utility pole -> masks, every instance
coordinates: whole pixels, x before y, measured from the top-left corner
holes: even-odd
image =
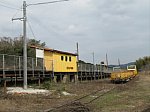
[[[26,14],[26,10],[27,4],[26,6],[26,1],[23,1],[23,17],[21,18],[13,18],[12,21],[16,20],[20,20],[23,21],[23,88],[26,89],[27,89],[27,46],[26,31],[26,23],[27,19]]]
[[[121,66],[120,63],[120,59],[118,57],[118,62],[119,68]]]
[[[101,66],[101,80],[103,77],[103,70],[104,62],[102,60],[100,64]]]
[[[106,54],[106,59],[107,69],[108,71],[108,61],[107,52]]]
[[[78,41],[76,45],[77,49],[77,75],[76,80],[78,80],[79,70],[79,50]]]
[[[5,68],[5,55],[3,53],[3,63],[2,61],[3,65],[3,73],[4,85],[4,93],[6,96],[6,89],[7,91],[6,86],[6,81]]]
[[[77,45],[77,61],[79,61],[79,50],[78,41],[76,45]]]
[[[23,57],[24,62],[23,60],[24,64],[24,67],[23,65],[24,71],[24,84],[23,85],[24,89],[27,89],[27,45],[26,32],[26,23],[27,19],[26,14],[26,10],[27,4],[26,6],[26,1],[23,1],[23,44],[24,48]]]
[[[95,61],[94,56],[94,52],[92,53],[93,59],[93,69],[94,81],[96,79],[95,72],[95,66],[94,68]]]
[[[68,1],[70,0],[60,0],[58,1],[44,2],[32,4],[26,4],[26,1],[23,1],[23,17],[21,18],[13,18],[12,21],[15,20],[19,20],[23,21],[23,70],[24,68],[23,72],[24,70],[23,74],[24,76],[23,80],[24,84],[23,82],[23,88],[26,89],[27,89],[27,45],[26,30],[26,21],[27,23],[26,9],[28,6],[36,5],[40,5],[54,3]]]

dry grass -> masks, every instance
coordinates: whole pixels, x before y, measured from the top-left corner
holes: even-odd
[[[0,112],[34,112],[41,111],[55,107],[64,104],[82,96],[88,94],[101,88],[105,86],[105,87],[109,87],[111,88],[115,84],[111,84],[109,80],[106,80],[102,81],[96,81],[91,82],[89,81],[81,83],[73,84],[75,83],[65,84],[52,84],[50,88],[54,90],[51,95],[46,96],[44,95],[17,95],[19,94],[12,95],[8,95],[4,97],[1,93],[0,96]],[[118,88],[111,92],[98,99],[89,105],[90,109],[91,112],[128,112],[141,111],[148,107],[150,103],[150,86],[149,88],[150,82],[150,75],[147,75],[143,74],[138,76],[140,77],[134,81],[126,86],[121,86],[117,83]],[[61,91],[66,91],[75,95],[71,96],[67,96],[61,95]]]
[[[109,94],[106,95],[92,104],[91,107],[93,108],[93,112],[126,112],[140,112],[144,110],[146,108],[150,106],[150,86],[149,88],[150,82],[150,76],[148,75],[140,75],[139,78],[134,81],[128,85],[123,87],[124,88],[118,88],[118,89],[113,91]]]

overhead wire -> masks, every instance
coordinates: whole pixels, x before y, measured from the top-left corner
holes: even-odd
[[[14,18],[17,14],[17,13],[22,11],[22,7],[18,8],[15,8],[18,6],[15,6],[9,3],[7,3],[4,1],[0,1],[0,6],[11,9],[16,10],[16,11],[12,18]],[[14,27],[12,23],[11,29],[12,31],[12,35],[14,31],[14,29],[13,31]],[[13,23],[13,21],[11,22]]]
[[[37,18],[35,18],[39,21],[35,23],[39,25],[38,26],[42,27],[44,30],[44,31],[48,32],[46,33],[52,32],[56,35],[59,36],[63,36],[61,34],[56,31],[51,27],[52,28],[48,27],[52,30],[50,30],[46,27],[48,26],[44,24]],[[29,23],[29,27],[33,36],[34,36],[34,39],[36,39],[36,37],[32,27],[30,23],[28,22]],[[33,17],[32,19],[33,13],[32,16],[28,16],[28,21],[29,19],[34,20]],[[60,40],[62,40],[61,38]],[[35,19],[35,21],[36,21],[36,20]]]
[[[13,18],[17,15],[20,10],[17,10],[12,17]],[[22,5],[21,8],[22,10]]]
[[[4,1],[0,1],[1,3],[11,6],[13,5],[13,7],[18,7],[15,5],[10,3],[9,4],[7,0],[2,0]]]
[[[36,5],[40,5],[53,3],[61,2],[70,1],[68,0],[58,0],[56,1],[44,2],[37,3],[29,4],[26,6]]]
[[[13,20],[11,26],[11,28],[12,34],[16,36],[22,36],[22,29],[20,25],[18,26],[18,24],[14,24]],[[17,29],[16,28],[16,27],[20,27]]]
[[[58,36],[62,36],[63,35],[57,32],[59,31],[57,31],[53,28],[49,26],[48,28],[47,25],[46,25],[42,22],[41,21],[41,20],[37,18],[35,16],[35,18],[33,18],[33,13],[32,15],[30,14],[30,16],[28,16],[28,21],[29,19],[33,20],[37,23],[35,24],[39,24],[37,25],[41,27],[45,30],[44,31],[48,32],[46,33],[52,32],[56,35]],[[29,14],[31,12],[27,13]],[[51,30],[49,30],[50,27]],[[37,19],[35,20],[35,19],[36,18]]]
[[[10,6],[6,5],[5,4],[1,2],[0,5],[0,6],[4,6],[3,7],[15,10],[23,11],[21,9]]]
[[[33,36],[34,38],[35,40],[36,38],[35,33],[34,33],[31,25],[28,20],[27,23]]]
[[[12,18],[13,18],[17,15],[18,11],[23,11],[22,10],[22,6],[21,8],[16,8],[11,6],[7,3],[5,3],[1,1],[0,2],[0,6],[2,6],[10,9],[17,10],[17,12],[14,14]],[[44,2],[32,4],[27,4],[27,6],[34,5],[39,5],[53,3],[61,2],[70,1],[68,0],[58,0],[56,1]],[[36,36],[35,38],[35,33],[34,33],[30,23],[28,21],[27,23],[34,38],[35,40]],[[54,30],[54,32],[58,35],[58,32],[57,34]],[[44,28],[46,29],[48,28]],[[40,26],[41,26],[41,25],[40,24]],[[12,27],[12,29],[13,29],[13,28]],[[47,30],[47,31],[48,31],[49,30]],[[59,34],[59,35],[60,35],[61,34]]]

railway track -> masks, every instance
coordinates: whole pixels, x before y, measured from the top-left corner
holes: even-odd
[[[67,112],[64,108],[69,108],[71,110],[75,110],[73,111],[69,111],[72,112],[78,112],[82,111],[85,112],[89,112],[89,108],[86,106],[88,105],[101,97],[107,94],[116,88],[115,86],[111,88],[106,87],[108,88],[102,88],[96,91],[90,93],[74,100],[66,103],[66,104],[61,105],[50,109],[45,110],[44,112],[63,112],[64,109],[64,112],[66,111]],[[60,111],[61,109],[62,111]]]
[[[112,87],[104,87],[96,91],[90,93],[74,100],[66,103],[66,104],[61,105],[50,109],[44,110],[44,112],[82,112],[80,111],[85,112],[90,112],[89,107],[88,109],[88,105],[89,105],[93,102],[99,99],[103,96],[110,93],[112,91],[116,89],[118,90],[118,89],[122,91],[128,86],[129,86],[133,83],[138,79],[138,76],[136,77],[130,81],[126,83],[122,84],[114,84],[114,86]]]

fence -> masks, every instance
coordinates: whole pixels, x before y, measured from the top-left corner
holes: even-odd
[[[8,55],[4,54],[0,54],[0,73],[3,74],[3,78],[4,76],[4,74],[18,74],[20,77],[24,75],[22,75],[23,67],[23,58],[22,56]],[[44,72],[45,68],[44,65],[44,60],[40,58],[34,58],[28,57],[27,60],[27,68],[28,72],[34,76],[35,75],[35,71],[39,71],[43,73],[44,76]]]
[[[6,70],[4,71],[11,70],[23,70],[23,58],[22,56],[8,55],[4,54],[0,54],[0,70]],[[43,59],[39,58],[34,58],[28,57],[27,60],[27,69],[30,70],[43,70],[44,66],[43,63]]]
[[[73,69],[66,69],[67,66],[57,62],[57,60],[45,60],[41,58],[36,58],[28,57],[27,60],[27,64],[28,76],[31,77],[35,77],[35,76],[39,77],[38,75],[48,76],[49,77],[50,73],[53,77],[55,75],[59,75],[60,72],[72,73],[74,74],[76,71],[77,73],[76,69],[74,69],[74,67],[76,68],[76,63],[73,64],[75,65],[68,65],[70,66],[75,66],[73,67],[72,67]],[[10,55],[4,54],[0,54],[0,74],[4,79],[4,74],[12,74],[12,76],[18,75],[16,76],[23,77],[23,58],[22,56]],[[110,69],[103,65],[95,65],[88,63],[78,63],[78,70],[79,74],[78,74],[81,79],[83,78],[81,77],[98,77],[104,75],[104,73],[110,73],[111,71]],[[61,70],[58,70],[59,69]]]
[[[87,63],[79,63],[78,66],[78,71],[83,72],[103,72],[107,73],[112,71],[112,69],[105,67],[107,66],[101,65],[95,65]]]

